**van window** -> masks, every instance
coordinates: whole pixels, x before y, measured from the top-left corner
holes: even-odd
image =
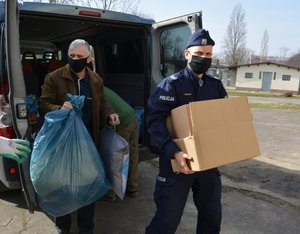
[[[142,54],[143,54],[142,42],[139,40],[132,40],[130,41],[114,42],[104,45],[105,57],[106,61],[107,73],[144,73],[144,62]]]
[[[184,26],[179,26],[169,29],[162,31],[160,36],[161,54],[162,69],[161,72],[164,77],[169,76],[182,69],[186,66],[186,60],[183,53],[186,46],[188,40],[191,34],[191,29],[186,25],[182,25]]]

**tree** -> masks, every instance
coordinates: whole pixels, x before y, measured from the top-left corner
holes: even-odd
[[[269,37],[267,29],[265,29],[263,36],[263,38],[261,44],[260,62],[266,61],[267,60],[268,52],[268,47]]]
[[[244,63],[248,60],[249,56],[249,52],[246,47],[246,35],[247,33],[245,19],[245,14],[242,8],[241,4],[237,4],[232,12],[230,22],[227,28],[225,39],[223,43],[223,50],[224,48],[223,56],[226,64],[230,66],[236,66]]]
[[[286,47],[280,47],[280,60],[282,61],[286,61],[286,57],[288,52],[289,52],[290,49]]]
[[[87,0],[81,0],[80,2],[81,5],[91,7],[100,8],[104,10],[112,10],[116,7],[116,3],[118,0]]]
[[[71,0],[49,0],[49,3],[66,4],[73,4],[77,1]]]
[[[97,8],[105,10],[111,10],[138,15],[141,15],[140,8],[139,9],[140,0],[48,0],[49,3],[64,4],[69,4],[78,5]],[[36,2],[47,2],[47,0],[33,0]]]
[[[98,8],[105,10],[113,10],[138,15],[140,12],[139,8],[140,0],[81,0],[80,3],[81,5],[86,6]]]
[[[297,51],[299,52],[295,54],[291,57],[289,59],[287,62],[287,65],[300,68],[300,51]]]

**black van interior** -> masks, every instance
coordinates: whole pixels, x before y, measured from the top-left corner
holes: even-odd
[[[67,51],[70,42],[78,38],[87,40],[92,47],[94,60],[91,66],[104,80],[104,84],[116,92],[135,109],[144,109],[147,98],[150,82],[149,61],[150,55],[149,47],[150,41],[149,36],[150,25],[145,23],[127,23],[123,21],[111,21],[88,17],[54,15],[42,13],[23,11],[21,9],[19,26],[20,40],[21,58],[27,94],[33,94],[39,97],[41,93],[41,87],[47,73],[65,65],[67,60]]]

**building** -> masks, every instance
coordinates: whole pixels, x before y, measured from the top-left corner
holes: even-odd
[[[211,68],[209,69],[208,73],[220,79],[225,87],[233,87],[235,86],[236,78],[236,67],[233,69],[227,66],[222,65],[212,64]]]
[[[260,63],[256,63],[240,65],[237,66],[236,79],[236,90],[258,91],[273,92],[291,92],[295,94],[300,93],[300,68],[290,66],[278,63],[272,62],[262,62]]]

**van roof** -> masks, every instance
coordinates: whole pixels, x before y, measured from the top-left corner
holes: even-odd
[[[19,4],[19,9],[22,11],[26,11],[39,13],[52,14],[56,14],[70,16],[77,16],[89,18],[93,18],[97,17],[100,19],[112,21],[119,21],[137,24],[152,24],[156,22],[152,19],[148,19],[140,17],[135,15],[119,12],[99,9],[80,6],[71,5],[55,4],[46,3],[30,2],[24,2],[23,4]]]
[[[138,28],[142,30],[144,29],[149,30],[155,21],[151,19],[147,19],[134,15],[124,13],[93,8],[70,5],[43,3],[33,2],[25,2],[19,5],[20,12],[19,17],[20,41],[36,41],[56,43],[67,43],[75,38],[81,38],[86,39],[93,36],[110,35],[110,38],[119,38],[122,34],[125,38],[128,34],[128,29]],[[0,2],[0,21],[4,21],[4,12],[5,2]],[[140,35],[136,29],[137,37]]]

